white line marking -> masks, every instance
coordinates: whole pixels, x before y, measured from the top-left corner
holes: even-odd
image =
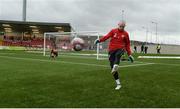
[[[89,66],[102,67],[109,68],[109,66],[107,65],[101,65],[95,64],[81,63],[76,62],[62,61],[50,60],[38,59],[26,58],[14,57],[4,56],[0,56],[1,58],[16,59],[22,60],[33,61],[49,62],[60,63],[72,64],[79,65]],[[143,63],[145,64],[140,64],[126,65],[120,66],[120,68],[129,67],[142,66],[147,65],[151,65],[155,63]]]
[[[172,64],[160,63],[156,63],[154,64],[166,65],[176,66],[180,66],[180,64]]]
[[[156,63],[145,63],[143,64],[139,64],[127,65],[120,66],[120,68],[127,67],[131,67],[138,66],[151,65]]]
[[[88,59],[92,59],[97,60],[96,57],[88,57],[76,56],[72,56],[68,55],[70,56],[66,55],[62,55],[59,57],[66,57],[77,58],[81,58],[82,59],[83,58]],[[147,62],[136,61],[135,59],[134,63],[149,63]],[[97,59],[100,60],[108,60],[108,58],[99,58],[101,59]],[[123,62],[128,63],[130,62],[126,61],[121,61],[122,64],[122,62],[125,63]],[[48,55],[47,57],[49,57]]]
[[[138,58],[142,58],[153,59],[180,59],[180,56],[138,56]]]
[[[4,54],[6,55],[7,54],[17,54],[15,53],[0,53],[1,54],[5,55]]]
[[[80,56],[76,56],[64,55],[60,55],[60,57],[66,57],[79,58],[88,59],[92,59],[96,60],[96,57],[92,57],[90,56],[86,57]],[[47,57],[49,57],[48,55]]]

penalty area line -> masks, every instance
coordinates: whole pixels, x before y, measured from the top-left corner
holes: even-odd
[[[154,63],[145,63],[143,64],[138,64],[126,65],[120,66],[120,68],[131,67],[142,66],[156,64]]]
[[[62,61],[50,60],[38,59],[28,58],[14,57],[4,56],[0,56],[0,58],[4,58],[13,59],[19,60],[32,61],[47,62],[56,63],[60,63],[71,64],[76,65],[91,66],[98,67],[111,68],[107,65],[101,65],[97,64],[83,63],[76,62]],[[120,68],[131,67],[142,66],[156,64],[154,63],[143,63],[142,64],[138,64],[124,65],[121,66],[120,64]]]

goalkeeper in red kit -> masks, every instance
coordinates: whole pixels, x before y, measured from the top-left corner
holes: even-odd
[[[108,50],[109,48],[109,59],[111,68],[111,72],[114,77],[115,80],[117,85],[115,89],[115,90],[119,90],[121,87],[121,85],[118,73],[118,69],[121,57],[126,51],[129,57],[129,60],[132,62],[134,62],[134,59],[132,55],[131,54],[130,43],[128,31],[127,33],[124,29],[126,25],[125,22],[122,21],[118,23],[118,28],[113,29],[106,35],[101,38],[96,40],[95,43],[96,44],[103,42],[110,38],[109,46]]]
[[[58,49],[57,51],[56,47],[53,47],[51,50],[50,54],[50,58],[56,59],[54,58],[58,57]]]

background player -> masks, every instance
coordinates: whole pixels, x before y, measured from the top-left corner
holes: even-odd
[[[52,47],[50,54],[50,58],[56,59],[54,58],[58,57],[58,49],[57,51],[56,47]]]

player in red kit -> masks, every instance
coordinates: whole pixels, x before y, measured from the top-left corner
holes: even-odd
[[[125,22],[119,22],[118,24],[118,28],[113,29],[106,35],[101,38],[96,40],[95,43],[95,44],[103,42],[110,38],[109,46],[108,50],[109,48],[109,59],[111,68],[111,72],[114,77],[115,80],[117,85],[115,89],[115,90],[119,90],[121,87],[121,85],[118,73],[118,69],[120,61],[121,56],[122,56],[126,51],[129,57],[129,59],[132,63],[134,60],[134,59],[131,55],[130,43],[128,31],[127,33],[124,29],[126,25]]]

